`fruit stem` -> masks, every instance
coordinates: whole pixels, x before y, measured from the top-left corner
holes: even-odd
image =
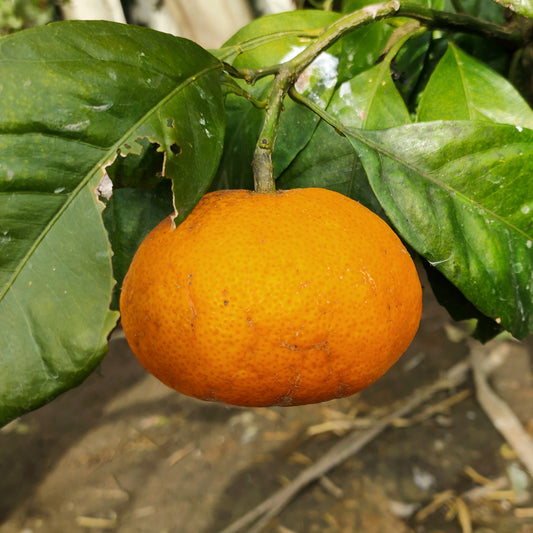
[[[289,89],[294,82],[294,78],[292,74],[289,70],[283,69],[276,74],[272,88],[269,95],[263,126],[254,152],[253,161],[254,188],[255,192],[264,193],[271,193],[276,191],[275,183],[274,172],[272,160],[272,155],[279,125],[279,120],[281,112],[283,108],[283,101]]]

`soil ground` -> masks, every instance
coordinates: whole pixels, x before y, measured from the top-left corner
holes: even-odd
[[[121,336],[116,334],[100,369],[79,386],[42,408],[11,423],[0,432],[0,533],[96,533],[110,531],[129,533],[216,533],[288,482],[342,438],[338,427],[347,420],[369,420],[402,403],[413,390],[438,378],[443,371],[469,355],[465,340],[451,341],[449,318],[426,290],[424,315],[419,333],[410,349],[385,377],[359,395],[318,405],[290,408],[243,409],[197,401],[171,391],[142,370]],[[427,417],[414,418],[384,432],[361,451],[329,473],[326,481],[308,486],[265,530],[271,533],[461,533],[460,516],[470,515],[475,533],[533,533],[533,504],[530,480],[518,460],[477,404],[471,379],[458,389],[432,398],[434,404],[459,392],[458,402]],[[533,428],[532,342],[517,344],[517,351],[492,377],[492,386],[510,405],[531,433]],[[455,506],[452,499],[425,517],[415,515],[444,490],[458,496],[479,485],[464,471],[467,466],[489,479],[504,476],[514,491],[493,492],[490,499],[471,501],[464,498]],[[325,422],[338,431],[319,431]]]

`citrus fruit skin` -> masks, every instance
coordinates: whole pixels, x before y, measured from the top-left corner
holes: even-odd
[[[153,229],[139,247],[123,283],[120,304],[124,332],[130,347],[143,366],[168,386],[195,398],[245,406],[298,405],[319,402],[350,395],[372,384],[393,365],[410,344],[418,328],[422,306],[422,291],[415,265],[399,238],[382,219],[349,197],[325,189],[310,188],[258,194],[247,190],[215,191],[204,196],[183,223],[174,229],[170,216]]]

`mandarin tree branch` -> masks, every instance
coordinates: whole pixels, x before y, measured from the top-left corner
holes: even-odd
[[[340,18],[322,31],[306,49],[290,61],[257,69],[238,69],[226,64],[229,74],[245,80],[252,85],[259,79],[271,75],[276,75],[281,69],[288,69],[296,77],[321,53],[345,35],[356,29],[377,21],[394,17],[407,17],[418,21],[428,28],[476,34],[485,37],[498,40],[518,47],[526,44],[530,37],[531,29],[527,27],[509,26],[502,26],[467,14],[442,11],[437,10],[409,1],[392,0],[370,5]]]
[[[245,80],[250,84],[254,84],[257,80],[270,75],[274,75],[274,82],[268,98],[267,110],[263,127],[253,157],[254,187],[257,192],[275,192],[275,183],[272,156],[284,99],[289,91],[305,68],[321,53],[345,35],[358,28],[383,19],[394,17],[408,17],[416,20],[428,28],[473,33],[508,43],[517,47],[526,43],[529,37],[529,28],[502,26],[465,14],[435,10],[409,1],[392,0],[367,6],[357,11],[342,17],[322,31],[310,45],[293,59],[280,64],[258,69],[237,69],[229,65],[225,66],[228,74]]]

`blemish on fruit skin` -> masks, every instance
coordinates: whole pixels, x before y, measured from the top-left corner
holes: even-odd
[[[188,276],[187,290],[187,294],[188,296],[190,309],[192,317],[191,322],[191,328],[194,329],[195,319],[196,321],[197,314],[190,288],[192,284],[192,279],[193,275],[191,272]]]
[[[279,344],[281,345],[280,346],[287,348],[292,351],[296,351],[298,348],[298,346],[297,345],[293,345],[288,343],[283,342]]]

